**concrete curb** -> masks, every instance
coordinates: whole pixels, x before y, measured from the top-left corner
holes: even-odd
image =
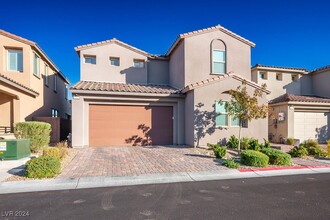
[[[292,175],[326,173],[330,173],[330,168],[307,168],[303,169],[270,170],[263,171],[241,172],[237,170],[207,171],[203,172],[193,172],[171,173],[148,174],[132,176],[118,177],[86,177],[66,179],[36,180],[11,182],[6,182],[0,183],[0,194],[18,193],[27,192],[45,191],[60,190],[92,188],[135,185],[168,183],[187,182],[204,181],[228,179],[253,178],[262,177],[279,176]]]

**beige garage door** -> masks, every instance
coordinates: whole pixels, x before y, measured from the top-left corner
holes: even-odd
[[[89,138],[90,146],[96,147],[99,146],[125,146],[148,145],[169,145],[173,144],[173,107],[155,106],[125,106],[103,105],[90,105],[89,120]]]
[[[319,143],[325,143],[328,138],[328,119],[327,114],[323,113],[311,112],[295,112],[294,115],[294,138],[299,139],[300,139],[301,142],[305,140],[311,139],[315,139],[319,141]]]

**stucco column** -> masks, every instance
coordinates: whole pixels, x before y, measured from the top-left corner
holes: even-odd
[[[297,138],[295,137],[294,136],[294,106],[287,105],[288,110],[287,108],[287,114],[286,119],[287,117],[287,123],[288,129],[287,127],[288,131],[287,129],[288,132],[287,135],[289,135],[285,138],[290,137]]]
[[[78,96],[73,96],[72,103],[72,146],[75,147],[80,147],[84,146],[84,132],[85,120],[86,120],[84,116],[84,101],[82,97]]]
[[[13,98],[12,112],[13,116],[13,121],[14,125],[19,122],[22,121],[21,118],[20,109],[21,111],[20,106],[20,99],[18,98]]]

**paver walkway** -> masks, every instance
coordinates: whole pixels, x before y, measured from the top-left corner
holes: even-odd
[[[227,168],[221,165],[219,161],[213,158],[195,153],[192,148],[180,147],[173,147],[154,146],[150,147],[108,147],[88,148],[78,149],[78,154],[57,178],[71,178],[97,176],[127,176],[152,173],[188,172],[194,172],[214,170],[226,170]]]

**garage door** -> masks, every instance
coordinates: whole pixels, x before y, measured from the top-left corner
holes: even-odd
[[[315,139],[319,141],[319,143],[325,143],[328,138],[328,118],[327,114],[323,113],[309,112],[295,112],[294,115],[294,138],[299,139],[300,139],[301,142],[305,140],[311,139]]]
[[[169,145],[173,144],[173,107],[155,106],[136,106],[102,105],[90,105],[89,120],[89,138],[90,146],[125,146],[148,145]]]

